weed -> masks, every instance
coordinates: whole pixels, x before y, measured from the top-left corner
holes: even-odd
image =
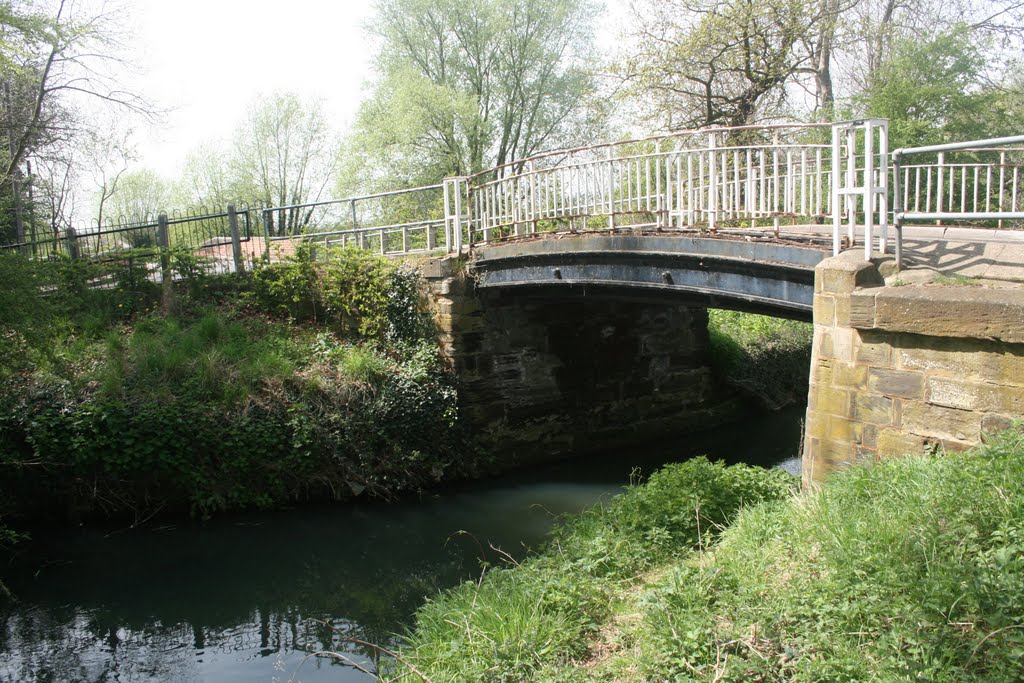
[[[947,286],[967,286],[976,287],[981,286],[981,282],[976,278],[956,274],[952,275],[938,275],[933,280],[931,284]]]

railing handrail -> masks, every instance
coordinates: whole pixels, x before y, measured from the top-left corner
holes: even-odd
[[[307,208],[313,208],[335,204],[342,204],[417,192],[435,190],[439,190],[443,188],[443,184],[437,184],[424,186],[356,196],[337,199],[281,206],[262,207],[261,211],[262,213]]]
[[[804,130],[829,128],[832,124],[826,123],[779,123],[775,124],[755,124],[731,127],[718,126],[714,127],[692,129],[656,134],[648,136],[600,143],[569,148],[560,148],[536,153],[530,156],[482,170],[467,176],[470,180],[479,176],[497,172],[503,169],[515,166],[524,166],[529,163],[554,156],[568,155],[618,146],[673,139],[682,137],[752,130],[783,130],[787,129]]]
[[[952,143],[895,149],[892,153],[894,160],[910,155],[951,151],[987,151],[994,147],[1001,147],[1014,144],[1024,144],[1024,135],[984,139]]]

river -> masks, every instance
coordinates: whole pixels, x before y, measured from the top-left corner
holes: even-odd
[[[371,669],[371,650],[342,639],[342,635],[379,644],[393,644],[423,600],[444,588],[480,575],[482,562],[501,563],[505,554],[519,558],[542,542],[557,515],[578,511],[622,490],[637,473],[648,474],[662,464],[702,454],[725,461],[784,467],[797,474],[801,409],[793,409],[637,450],[585,456],[458,487],[418,500],[395,504],[358,503],[219,517],[212,521],[153,524],[140,529],[90,527],[41,533],[1,574],[19,602],[0,608],[0,682],[133,683],[148,681],[183,683],[370,681],[374,679],[339,660],[307,657],[308,653],[330,648]]]

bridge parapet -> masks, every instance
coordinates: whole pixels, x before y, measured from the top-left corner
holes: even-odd
[[[884,261],[865,262],[859,253],[847,252],[822,262],[816,269],[814,308],[814,340],[803,458],[804,483],[820,480],[831,471],[856,463],[936,449],[963,450],[980,442],[989,433],[1005,428],[1024,416],[1024,290],[957,286],[885,286],[878,268]]]

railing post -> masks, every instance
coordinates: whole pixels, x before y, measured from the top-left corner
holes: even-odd
[[[897,271],[902,270],[902,227],[904,206],[902,190],[902,180],[901,176],[902,166],[902,150],[894,150],[892,158],[893,180],[893,190],[894,196],[893,203],[893,207],[895,238],[895,254]]]
[[[607,146],[607,155],[608,171],[607,175],[609,199],[609,229],[615,230],[615,190],[613,153],[611,145]]]
[[[270,248],[271,240],[271,236],[273,232],[273,217],[271,209],[263,209],[262,214],[262,221],[264,236],[264,258],[269,264],[271,253]]]
[[[841,240],[842,214],[841,205],[842,201],[840,192],[843,174],[842,155],[842,148],[840,138],[841,127],[837,125],[832,125],[832,144],[831,193],[833,228],[833,255],[838,255],[841,248]]]
[[[879,138],[879,147],[878,152],[879,160],[878,183],[877,187],[872,180],[872,206],[878,205],[879,214],[879,251],[883,254],[887,253],[888,233],[888,162],[889,158],[888,147],[888,122],[877,121],[874,125],[878,128]]]
[[[463,186],[466,185],[466,178],[462,177],[460,178],[455,178],[453,183],[454,193],[454,210],[453,235],[453,245],[456,253],[461,253],[463,244],[463,208],[462,204]],[[469,237],[470,246],[472,244],[472,233]]]
[[[466,182],[466,177],[450,177],[444,179],[443,183],[445,222],[446,249],[448,253],[461,253],[463,243],[462,239],[463,209],[462,200],[463,186]],[[469,240],[472,244],[472,234]]]
[[[73,227],[69,225],[65,231],[66,239],[66,247],[68,251],[69,257],[72,260],[76,260],[81,257],[76,232]]]
[[[715,222],[717,210],[717,188],[716,165],[716,154],[717,146],[716,133],[713,131],[708,134],[708,154],[709,158],[708,175],[708,194],[707,201],[708,223],[709,230],[714,231],[716,226]]]
[[[170,261],[169,232],[168,219],[166,213],[159,213],[157,223],[157,241],[160,252],[161,282],[162,288],[162,305],[164,313],[170,312],[173,307],[173,278]]]
[[[944,195],[945,173],[945,152],[938,152],[938,159],[937,182],[937,199],[936,212],[940,213],[944,211]],[[941,219],[935,222],[936,225],[941,225]]]
[[[537,204],[537,186],[534,161],[532,159],[527,162],[527,171],[530,177],[530,186],[529,217],[531,234],[536,234],[538,221],[537,217],[538,213]]]
[[[873,247],[874,191],[874,132],[872,124],[869,120],[865,125],[865,154],[863,187],[862,191],[864,214],[864,241],[865,261],[870,260]]]
[[[238,218],[235,205],[232,203],[227,206],[229,226],[232,244],[232,252],[235,270],[236,274],[244,272],[244,261],[242,257],[240,235]]]

